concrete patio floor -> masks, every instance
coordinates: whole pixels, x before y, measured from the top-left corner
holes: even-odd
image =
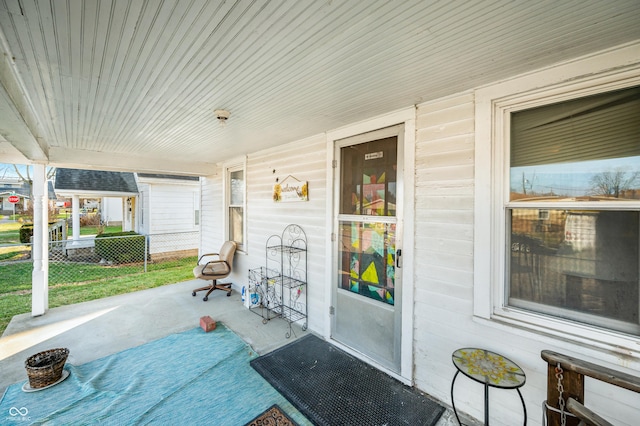
[[[69,348],[70,354],[67,362],[78,365],[176,333],[198,327],[200,317],[208,315],[218,322],[222,322],[246,342],[259,354],[265,354],[306,334],[297,324],[293,326],[294,335],[287,339],[285,335],[289,328],[287,321],[275,318],[263,325],[261,317],[243,307],[240,294],[234,291],[229,298],[223,291],[214,291],[207,302],[202,301],[203,293],[198,293],[197,297],[191,297],[191,290],[202,285],[202,281],[194,280],[67,306],[50,309],[44,316],[32,317],[30,313],[14,316],[0,340],[0,396],[9,385],[27,380],[24,362],[29,356],[47,349],[62,347]],[[449,408],[440,420],[437,426],[445,426],[457,424],[452,412]],[[464,417],[463,422],[467,424],[478,424]]]

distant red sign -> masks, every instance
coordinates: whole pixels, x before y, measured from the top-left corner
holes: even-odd
[[[9,202],[14,204],[19,202],[20,198],[20,197],[16,195],[12,195],[8,197],[8,200]]]

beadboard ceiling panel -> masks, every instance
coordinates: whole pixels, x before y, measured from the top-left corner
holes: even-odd
[[[303,138],[401,108],[462,91],[548,65],[640,39],[640,3],[636,0],[535,1],[317,0],[0,0],[0,134],[2,145],[14,148],[0,150],[0,162],[15,158],[16,149],[29,162],[43,162],[68,167],[167,173],[206,174],[216,162]],[[223,128],[213,114],[215,109],[229,109],[231,116]]]

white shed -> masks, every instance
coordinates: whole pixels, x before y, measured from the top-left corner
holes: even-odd
[[[140,233],[150,235],[150,251],[151,255],[171,253],[196,254],[200,241],[200,182],[198,177],[156,174],[138,173],[137,180],[140,193],[137,208],[138,228]]]

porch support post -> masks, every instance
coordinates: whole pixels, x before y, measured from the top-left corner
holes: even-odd
[[[33,230],[33,235],[32,258],[33,262],[32,281],[32,315],[35,316],[43,315],[48,308],[48,214],[47,196],[48,190],[46,178],[46,166],[41,164],[35,164],[34,170],[32,190],[33,216],[34,223]]]
[[[75,194],[72,197],[72,235],[73,243],[77,243],[80,238],[80,223],[79,200],[79,195]]]

